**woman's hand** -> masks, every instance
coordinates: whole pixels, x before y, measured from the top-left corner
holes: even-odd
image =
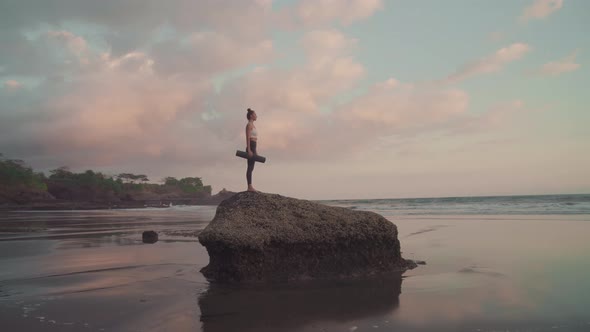
[[[253,152],[249,149],[247,149],[247,153],[249,158],[253,157]]]

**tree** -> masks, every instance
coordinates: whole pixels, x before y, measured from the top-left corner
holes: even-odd
[[[45,177],[43,173],[35,173],[31,167],[26,165],[24,161],[19,159],[6,159],[3,154],[0,154],[0,183],[6,186],[23,185],[27,187],[45,190],[47,189],[43,181]]]
[[[199,188],[203,187],[203,184],[201,178],[197,177],[185,177],[187,178],[183,178],[180,180],[180,184],[194,187]]]
[[[203,187],[203,190],[210,195],[212,194],[212,187],[211,185],[207,185]]]
[[[125,183],[129,183],[127,182],[133,183],[133,176],[135,176],[131,173],[121,173],[116,177]]]
[[[149,181],[148,177],[146,175],[142,174],[138,175],[137,174],[137,179],[145,183]]]
[[[65,179],[70,178],[74,175],[73,174],[67,166],[62,166],[58,168],[50,171],[50,179]]]
[[[164,184],[167,185],[171,186],[175,186],[179,184],[179,181],[174,177],[166,177],[164,180]]]

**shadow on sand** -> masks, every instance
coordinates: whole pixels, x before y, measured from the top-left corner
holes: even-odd
[[[315,281],[292,285],[266,285],[242,286],[215,284],[210,284],[209,289],[201,295],[198,301],[201,313],[202,328],[204,332],[230,331],[298,331],[319,322],[333,322],[342,323],[390,313],[399,308],[399,296],[401,292],[402,275],[398,273],[353,281]]]

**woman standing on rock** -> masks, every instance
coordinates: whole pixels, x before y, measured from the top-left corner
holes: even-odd
[[[256,147],[257,141],[257,130],[253,123],[257,118],[257,113],[249,108],[247,110],[247,115],[248,123],[246,127],[246,134],[247,148],[246,150],[248,155],[247,164],[248,165],[246,175],[248,186],[248,191],[257,192],[252,185],[252,174],[254,167],[255,163],[254,156],[257,155]]]

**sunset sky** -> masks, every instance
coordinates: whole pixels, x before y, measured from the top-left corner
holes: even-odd
[[[22,159],[37,170],[46,171],[65,165],[76,171],[91,169],[109,174],[128,172],[147,174],[153,183],[165,176],[199,176],[217,192],[223,188],[234,191],[246,190],[246,160],[234,156],[236,149],[245,150],[246,108],[257,110],[258,152],[269,160],[264,164],[257,163],[253,172],[254,186],[261,191],[308,199],[383,198],[566,193],[590,193],[590,0],[297,0],[167,0],[0,0],[0,153],[9,158]]]

